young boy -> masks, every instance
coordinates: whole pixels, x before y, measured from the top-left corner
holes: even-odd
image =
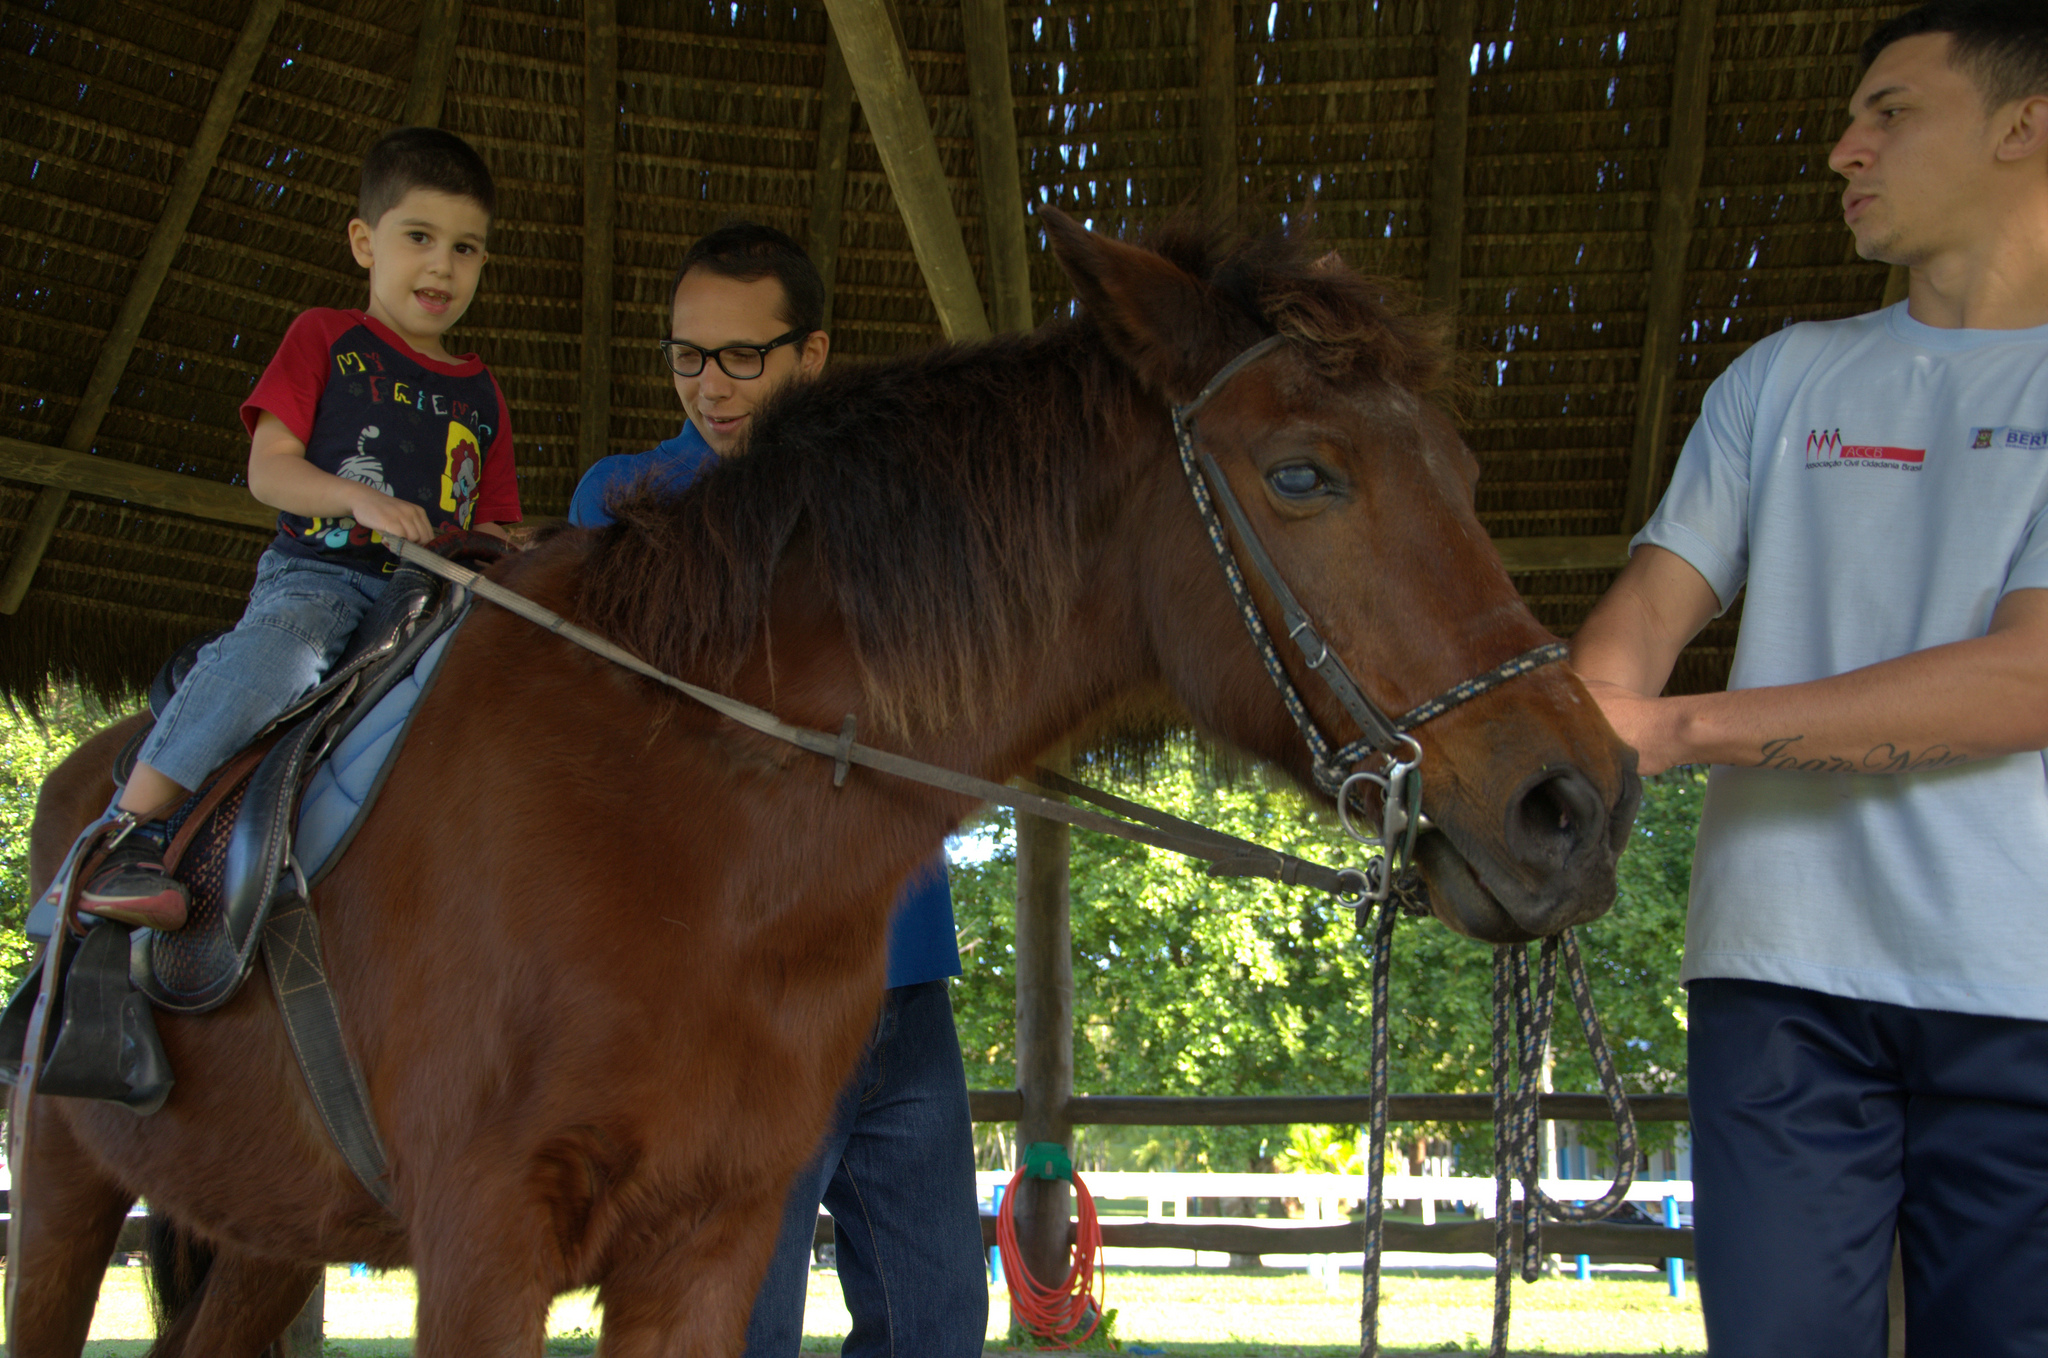
[[[438,129],[413,126],[384,135],[364,156],[357,216],[347,226],[354,259],[368,270],[369,300],[365,310],[312,309],[297,317],[241,412],[252,437],[248,484],[257,499],[280,510],[277,535],[262,557],[248,607],[237,627],[205,647],[147,738],[114,809],[126,826],[80,898],[80,908],[105,919],[170,931],[186,920],[186,891],[164,871],[165,813],[321,679],[397,563],[383,543],[393,537],[423,544],[447,529],[474,529],[504,537],[500,525],[520,518],[506,405],[492,375],[475,355],[452,356],[441,341],[474,298],[496,199],[490,172],[467,142]]]

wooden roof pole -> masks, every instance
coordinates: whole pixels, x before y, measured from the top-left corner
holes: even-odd
[[[1062,823],[1021,815],[1017,816],[1015,953],[1016,1025],[1015,1061],[1020,1102],[1017,1124],[1018,1156],[1032,1142],[1056,1142],[1071,1149],[1072,1126],[1074,995],[1070,917],[1070,830]],[[1069,1186],[1062,1180],[1028,1180],[1019,1189],[1014,1209],[1020,1250],[1032,1274],[1041,1279],[1064,1277],[1068,1266]]]
[[[62,448],[83,454],[90,450],[158,293],[185,238],[187,227],[282,7],[282,0],[253,0],[240,35],[220,73],[196,136],[176,172],[161,214],[63,438]],[[0,614],[14,614],[25,596],[62,515],[68,494],[46,486],[33,504],[0,584]]]
[[[1910,269],[1903,265],[1892,265],[1888,271],[1886,284],[1881,303],[1881,307],[1889,307],[1908,298],[1910,283]]]
[[[806,249],[824,285],[823,328],[829,331],[833,320],[837,259],[839,251],[854,102],[853,84],[836,35],[827,27],[826,64],[822,89],[814,186]]]
[[[616,131],[619,109],[617,82],[617,25],[615,0],[585,0],[584,180],[581,404],[578,429],[578,471],[586,471],[608,452],[612,370]]]
[[[1669,139],[1662,172],[1657,215],[1651,235],[1651,269],[1637,389],[1637,420],[1621,524],[1631,534],[1645,524],[1654,510],[1662,474],[1675,395],[1681,326],[1687,312],[1685,282],[1704,159],[1716,0],[1682,0],[1677,33]]]
[[[954,342],[986,338],[990,331],[931,126],[902,41],[884,0],[826,0],[826,5],[862,109],[946,337]]]
[[[1021,170],[1017,143],[1005,0],[962,0],[962,15],[987,246],[990,301],[996,331],[1027,331],[1033,327],[1034,316]]]
[[[417,34],[413,66],[400,126],[438,126],[441,120],[447,83],[454,56],[461,15],[461,0],[425,0]]]
[[[1465,183],[1476,0],[1446,0],[1440,11],[1435,78],[1429,208],[1429,241],[1424,296],[1430,305],[1453,315],[1461,308],[1459,290],[1465,209]]]
[[[1232,222],[1238,206],[1241,171],[1236,125],[1237,75],[1235,57],[1236,17],[1234,0],[1199,0],[1197,41],[1199,61],[1201,137],[1201,206],[1213,220]]]

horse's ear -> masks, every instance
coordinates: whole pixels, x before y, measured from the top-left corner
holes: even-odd
[[[1217,299],[1206,285],[1158,253],[1123,243],[1091,231],[1057,209],[1040,203],[1034,210],[1044,224],[1054,252],[1084,307],[1103,329],[1113,349],[1151,389],[1180,401],[1191,397],[1206,378],[1205,362],[1218,341]]]

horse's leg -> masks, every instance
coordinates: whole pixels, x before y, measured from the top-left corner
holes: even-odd
[[[193,1301],[170,1319],[146,1358],[259,1358],[280,1338],[305,1305],[322,1273],[320,1265],[261,1258],[223,1247],[215,1252]]]
[[[100,1284],[134,1197],[108,1178],[85,1152],[56,1101],[47,1096],[31,1097],[16,1092],[11,1115],[20,1122],[10,1199],[16,1253],[7,1259],[7,1326],[12,1354],[37,1357],[78,1354],[87,1340]]]
[[[666,1249],[655,1243],[613,1268],[598,1290],[603,1319],[601,1351],[607,1358],[730,1358],[743,1352],[750,1313],[777,1238],[786,1194],[722,1202],[714,1212],[689,1227],[679,1223]]]
[[[440,1193],[441,1202],[422,1204],[410,1235],[418,1292],[414,1358],[538,1358],[545,1350],[547,1313],[557,1287],[560,1259],[553,1226],[545,1210],[537,1205],[507,1206],[501,1200],[476,1195],[459,1201]]]

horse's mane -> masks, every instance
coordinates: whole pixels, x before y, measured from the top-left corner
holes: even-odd
[[[1023,335],[831,369],[816,380],[792,385],[758,410],[745,455],[721,461],[678,497],[648,483],[618,495],[585,567],[578,609],[583,619],[663,669],[722,683],[733,676],[761,633],[777,567],[793,549],[807,551],[846,628],[876,718],[898,733],[942,722],[991,698],[989,676],[1012,673],[1029,658],[1016,653],[1067,605],[1077,571],[1086,486],[1111,458],[1096,447],[1102,429],[1130,429],[1148,396],[1113,355],[1097,321],[1083,314]],[[1336,381],[1377,378],[1422,394],[1442,389],[1449,361],[1439,330],[1377,284],[1327,262],[1304,240],[1279,235],[1231,245],[1194,224],[1175,224],[1148,244],[1229,302],[1225,332],[1283,333],[1299,340],[1315,370]]]

